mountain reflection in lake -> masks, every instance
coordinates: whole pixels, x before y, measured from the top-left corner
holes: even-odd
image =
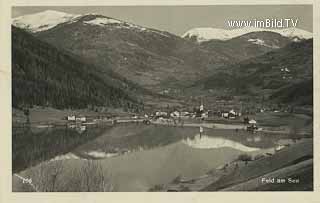
[[[233,130],[215,129],[205,129],[205,134],[200,138],[197,127],[181,127],[163,126],[128,124],[121,124],[105,132],[99,137],[80,146],[72,152],[76,153],[79,156],[84,158],[101,159],[129,153],[161,147],[171,144],[180,142],[192,148],[207,149],[220,148],[227,147],[246,152],[256,151],[262,149],[267,149],[277,146],[277,141],[284,135],[266,135],[262,133],[258,134],[254,134],[243,131],[237,132]]]
[[[53,139],[55,136],[65,142],[66,137],[70,137],[85,138],[86,142],[81,142],[77,147],[73,148],[63,154],[58,154],[54,157],[49,158],[45,163],[49,163],[53,164],[57,161],[62,162],[66,171],[65,177],[72,179],[72,170],[78,168],[90,159],[96,159],[103,167],[105,171],[112,174],[111,179],[112,183],[118,191],[146,191],[157,184],[166,184],[178,176],[191,177],[199,176],[211,170],[234,160],[241,154],[246,153],[254,155],[258,153],[263,153],[277,146],[280,139],[284,140],[288,137],[285,135],[275,135],[253,134],[242,131],[237,132],[233,130],[213,129],[204,129],[205,134],[199,137],[199,127],[181,127],[150,125],[135,124],[118,124],[118,125],[100,130],[87,128],[85,132],[77,136],[67,130],[57,130],[51,129],[50,135]],[[62,134],[67,131],[69,134]],[[46,133],[42,136],[49,136]],[[36,137],[41,138],[38,134]]]
[[[17,172],[29,167],[36,165],[44,161],[57,158],[57,159],[70,158],[70,156],[62,156],[72,151],[77,147],[99,136],[108,129],[111,127],[109,126],[102,126],[98,128],[95,128],[78,125],[73,127],[66,126],[41,128],[28,126],[26,127],[13,128],[12,137],[13,140],[12,145],[12,149],[13,171]]]
[[[194,148],[207,149],[219,148],[228,147],[242,151],[246,152],[250,152],[260,150],[260,148],[250,147],[244,145],[238,142],[220,137],[212,137],[204,135],[200,136],[201,135],[197,135],[193,138],[188,138],[182,141],[189,146]]]

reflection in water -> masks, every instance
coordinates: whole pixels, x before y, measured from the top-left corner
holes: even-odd
[[[261,137],[257,136],[253,137],[250,137],[246,138],[247,142],[255,142],[253,143],[261,142]]]
[[[261,141],[261,137],[257,136],[255,137],[254,137],[253,141],[256,142],[260,142]]]
[[[70,159],[82,159],[76,155],[75,154],[70,152],[70,153],[65,154],[61,155],[59,155],[50,160],[51,161],[65,160]]]
[[[103,158],[107,158],[111,157],[116,156],[119,154],[117,153],[107,153],[99,151],[89,151],[91,152],[87,152],[86,154],[94,158],[100,158],[98,159]]]
[[[81,124],[82,123],[76,123],[74,124],[68,124],[67,127],[71,129],[75,129],[79,134],[81,134],[86,130],[86,126]]]
[[[14,147],[15,158],[14,163],[16,168],[21,169],[32,166],[29,162],[21,163],[21,160],[30,160],[21,155],[25,154],[37,158],[41,154],[50,153],[46,158],[36,160],[39,162],[68,159],[67,161],[55,162],[49,164],[63,163],[66,170],[65,177],[71,177],[74,170],[86,164],[88,160],[92,159],[101,164],[106,174],[112,173],[111,182],[116,186],[118,191],[145,191],[157,184],[166,184],[178,176],[189,178],[193,177],[197,177],[206,173],[210,170],[235,160],[241,154],[247,152],[253,156],[259,153],[264,153],[270,149],[281,150],[283,146],[276,148],[279,145],[288,145],[291,140],[284,136],[267,136],[262,133],[253,135],[244,131],[236,132],[232,130],[210,129],[205,128],[201,130],[197,127],[185,127],[181,128],[164,126],[119,124],[111,127],[109,126],[102,129],[89,126],[82,128],[82,134],[76,131],[76,125],[71,125],[73,130],[69,128],[55,129],[53,128],[49,131],[44,131],[40,133],[34,133],[30,131],[15,132],[16,140]],[[34,152],[18,151],[24,147],[20,144],[28,144],[28,149],[35,149]],[[21,165],[24,167],[17,168]],[[71,159],[79,159],[76,161]],[[201,138],[199,132],[201,132]]]
[[[89,127],[81,125],[67,125],[51,128],[34,128],[30,126],[15,128],[13,128],[12,133],[12,138],[13,142],[12,147],[12,166],[14,172],[18,172],[24,169],[32,166],[44,161],[50,160],[55,158],[60,159],[73,159],[78,158],[68,154],[69,152],[76,154],[72,149],[82,145],[97,137],[110,128],[110,126]]]
[[[260,150],[260,148],[250,147],[244,145],[238,142],[237,142],[227,139],[219,137],[212,137],[204,135],[200,136],[198,133],[193,139],[189,138],[183,140],[182,142],[193,148],[208,149],[218,148],[227,147],[233,148],[238,150],[243,151],[250,152]]]
[[[86,126],[82,125],[84,126],[80,126],[76,128],[77,132],[81,134],[82,133],[86,130]]]
[[[291,145],[295,143],[292,139],[279,139],[276,143],[279,145]]]
[[[231,130],[212,129],[196,127],[185,127],[181,128],[164,126],[143,125],[131,124],[121,124],[113,126],[86,126],[80,123],[71,123],[67,125],[57,128],[47,128],[47,130],[35,131],[29,128],[25,128],[13,129],[13,165],[14,171],[19,171],[43,161],[54,159],[75,159],[79,158],[90,159],[106,159],[112,156],[118,155],[120,156],[125,154],[157,148],[176,143],[183,143],[184,146],[190,149],[211,149],[227,147],[249,152],[264,149],[274,148],[279,145],[286,145],[291,144],[292,140],[287,138],[287,136],[266,136],[262,133],[259,135],[253,135],[244,131],[238,132]],[[199,133],[200,131],[202,135],[201,140]],[[76,156],[70,155],[69,153],[75,154]]]

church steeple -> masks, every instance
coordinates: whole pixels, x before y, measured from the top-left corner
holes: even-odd
[[[203,98],[201,98],[201,103],[199,109],[202,113],[204,110]]]

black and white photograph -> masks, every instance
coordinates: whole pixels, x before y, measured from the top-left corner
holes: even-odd
[[[313,49],[313,6],[309,4],[291,5],[234,5],[177,5],[75,6],[15,6],[11,8],[11,59],[12,137],[12,192],[177,192],[264,191],[314,191],[314,166]]]

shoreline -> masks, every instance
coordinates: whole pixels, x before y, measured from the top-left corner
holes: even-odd
[[[313,153],[312,146],[313,139],[307,139],[275,152],[271,155],[265,156],[248,162],[248,165],[243,161],[235,160],[209,171],[204,175],[185,180],[181,180],[176,179],[159,190],[160,191],[172,191],[176,192],[189,191],[261,191],[258,189],[272,191],[272,189],[278,187],[282,188],[282,185],[273,184],[265,185],[261,182],[263,178],[290,178],[298,176],[313,167]],[[301,181],[304,185],[300,187],[296,185],[298,189],[304,187],[310,188],[313,184],[308,183],[309,179],[306,181]],[[257,167],[263,164],[265,167],[264,171],[257,171]],[[266,162],[277,164],[272,166],[265,165]],[[243,175],[242,171],[246,173]]]

